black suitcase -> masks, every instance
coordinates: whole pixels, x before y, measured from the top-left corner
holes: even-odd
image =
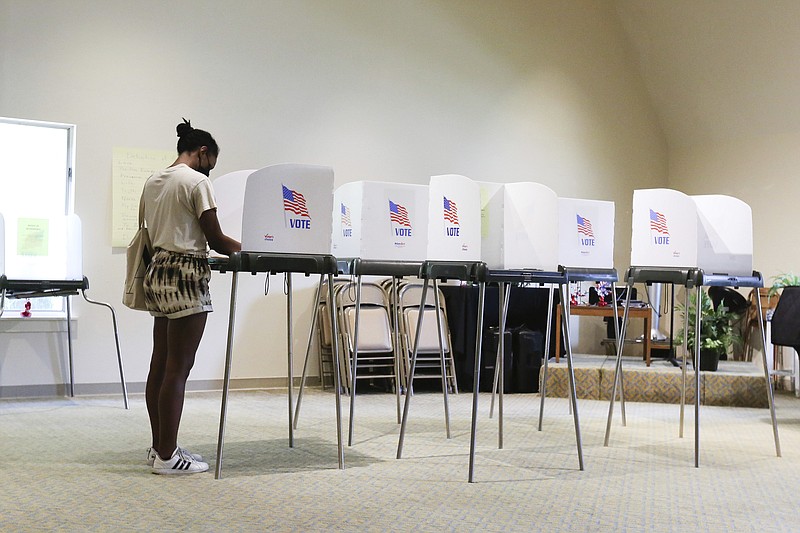
[[[499,328],[493,327],[484,332],[482,351],[480,377],[480,385],[479,390],[482,392],[491,392],[493,387],[495,370],[497,359],[499,336]],[[503,393],[511,393],[513,389],[512,377],[513,369],[513,348],[512,343],[513,339],[511,331],[506,330],[504,337],[504,374]]]
[[[513,360],[514,364],[513,373],[513,391],[519,393],[539,392],[539,375],[543,360],[544,344],[544,335],[540,332],[523,327],[514,332],[513,341]]]

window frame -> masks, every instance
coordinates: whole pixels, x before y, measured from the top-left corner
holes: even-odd
[[[74,213],[75,193],[75,164],[76,142],[76,124],[5,117],[0,116],[0,125],[15,125],[20,126],[64,130],[66,134],[66,145],[64,167],[64,199],[63,212],[52,212],[53,215],[61,214],[68,215]],[[63,297],[54,297],[52,298],[37,298],[41,304],[47,302],[48,309],[36,309],[36,304],[33,300],[34,308],[33,318],[48,319],[60,319],[66,317],[66,305]],[[5,299],[5,311],[0,320],[19,318],[19,314],[13,311],[21,311],[24,307],[25,299]],[[0,206],[0,212],[4,211]]]

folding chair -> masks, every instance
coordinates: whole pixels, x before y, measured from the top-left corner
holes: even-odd
[[[414,379],[441,379],[443,373],[450,393],[458,393],[455,365],[451,348],[452,345],[443,294],[439,291],[441,326],[445,366],[442,370],[439,346],[439,338],[436,333],[436,306],[433,291],[428,291],[422,312],[423,316],[417,355],[417,360]],[[403,348],[403,361],[405,368],[406,388],[409,382],[410,362],[420,309],[422,284],[409,282],[399,290],[398,303],[401,319],[401,340]]]

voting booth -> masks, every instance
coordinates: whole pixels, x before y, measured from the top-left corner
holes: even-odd
[[[437,261],[481,261],[481,216],[480,191],[478,183],[464,176],[452,175],[431,176],[429,187],[427,259]]]
[[[242,250],[256,252],[329,254],[331,249],[332,211],[334,174],[331,167],[295,164],[280,164],[266,167],[250,173],[246,179],[242,219]]]
[[[346,183],[335,190],[333,197],[333,219],[332,252],[336,257],[356,257],[367,260],[420,261],[426,259],[428,230],[428,186],[421,185],[365,181]]]
[[[613,268],[615,202],[572,198],[558,198],[558,263],[563,266],[574,267],[609,269]]]
[[[698,268],[710,273],[748,276],[752,274],[752,250],[753,246],[751,209],[746,203],[734,197],[722,195],[689,196],[671,189],[646,189],[634,191],[633,204],[633,226],[631,260],[631,265]]]
[[[238,281],[239,272],[274,274],[285,274],[287,301],[287,365],[289,429],[289,446],[293,447],[293,367],[292,274],[328,276],[329,301],[333,301],[333,277],[337,272],[337,261],[331,254],[333,190],[334,175],[331,167],[297,164],[279,164],[252,171],[242,171],[221,177],[214,183],[219,207],[224,213],[222,227],[231,236],[237,235],[233,227],[241,211],[241,237],[242,251],[233,254],[228,258],[215,257],[210,262],[211,268],[223,273],[230,272],[232,276],[224,377],[215,477],[221,477],[228,395],[230,387]],[[341,434],[341,392],[338,366],[334,365],[338,460],[341,469],[345,465]],[[330,318],[334,328],[333,339],[337,338],[335,309],[330,306]],[[334,359],[338,358],[338,340],[334,344]]]
[[[634,283],[666,283],[685,287],[684,308],[689,309],[696,306],[690,303],[689,294],[693,292],[694,302],[700,302],[703,287],[762,288],[764,284],[760,273],[752,269],[752,215],[750,207],[739,199],[723,195],[689,196],[671,189],[646,189],[634,191],[632,225],[631,266],[627,273],[628,300]],[[766,347],[763,323],[761,336],[763,347],[762,360],[775,444],[776,454],[781,456],[771,379],[766,358]],[[699,364],[695,364],[695,400],[694,405],[695,467],[699,466],[700,405],[701,373]],[[622,371],[621,351],[618,349],[604,444],[608,445],[618,381]],[[681,397],[680,435],[683,434],[685,387]],[[699,362],[702,342],[695,342],[693,360]],[[694,323],[699,336],[703,313],[698,313]],[[626,303],[621,335],[622,339],[627,325],[628,308]],[[686,384],[686,354],[684,350],[683,376]],[[762,312],[760,299],[756,298],[758,317]],[[684,328],[688,328],[688,314],[684,315]]]
[[[481,257],[491,269],[518,269],[523,268],[552,271],[558,270],[558,233],[552,230],[558,217],[558,201],[555,191],[539,183],[527,182],[502,184],[481,182],[480,186],[481,196],[481,217],[482,221],[481,236]]]
[[[124,405],[128,409],[128,400],[115,311],[110,304],[93,300],[85,296],[89,285],[88,278],[83,275],[81,221],[76,214],[49,216],[0,214],[0,317],[4,314],[6,298],[25,299],[63,297],[66,305],[66,334],[68,357],[68,388],[70,396],[74,396],[74,384],[72,338],[72,317],[70,296],[81,294],[87,303],[106,307],[111,313]]]

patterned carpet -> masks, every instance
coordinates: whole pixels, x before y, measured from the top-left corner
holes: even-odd
[[[210,473],[175,478],[151,475],[144,459],[150,436],[143,397],[133,397],[130,411],[125,411],[118,396],[0,402],[0,442],[4,458],[0,478],[0,531],[392,531],[396,530],[447,531],[796,531],[800,482],[800,400],[784,394],[777,398],[783,457],[777,459],[767,409],[710,407],[701,409],[701,468],[693,468],[692,410],[688,412],[686,439],[677,438],[678,411],[675,405],[628,402],[628,427],[616,415],[609,448],[602,446],[608,403],[595,400],[579,400],[586,469],[579,471],[572,420],[564,398],[547,400],[543,432],[537,432],[538,394],[505,396],[505,449],[497,450],[497,420],[488,418],[489,396],[481,395],[476,483],[467,483],[471,394],[451,395],[452,439],[445,438],[441,394],[420,392],[412,398],[403,459],[395,459],[398,436],[393,395],[368,392],[357,397],[354,446],[345,449],[346,470],[337,469],[333,393],[313,390],[305,397],[294,449],[288,449],[286,391],[235,392],[230,398],[223,475],[219,481]],[[179,442],[214,463],[220,404],[220,393],[190,393]]]

